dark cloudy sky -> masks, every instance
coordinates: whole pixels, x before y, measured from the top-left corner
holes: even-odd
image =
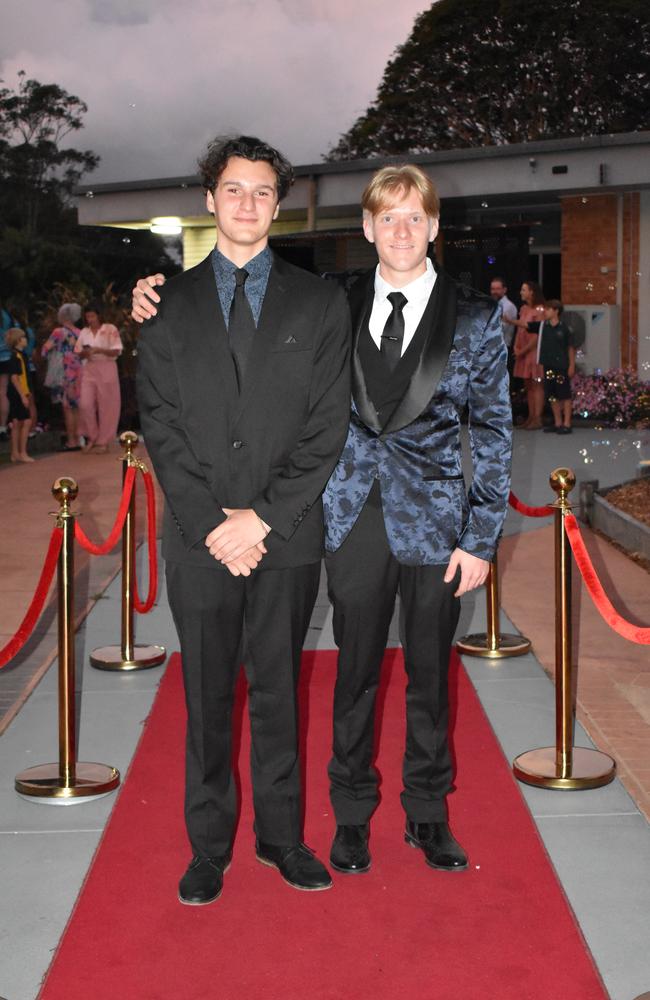
[[[279,147],[297,164],[317,161],[373,99],[386,62],[410,32],[415,16],[430,5],[424,0],[134,0],[3,0],[0,15],[0,76],[6,85],[15,86],[20,68],[42,82],[56,82],[89,104],[85,128],[74,137],[73,144],[102,155],[101,166],[85,180],[98,182],[192,174],[198,152],[215,133],[238,131],[259,134]]]

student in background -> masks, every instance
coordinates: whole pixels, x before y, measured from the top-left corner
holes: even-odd
[[[553,299],[546,302],[544,310],[544,321],[540,326],[539,336],[538,359],[544,370],[544,387],[546,399],[550,404],[555,424],[544,429],[544,432],[554,432],[565,435],[571,433],[572,402],[571,391],[571,379],[575,373],[575,349],[572,330],[562,321],[563,305],[559,300]]]
[[[5,333],[5,342],[11,353],[7,366],[9,410],[8,418],[11,425],[11,461],[28,463],[35,461],[27,453],[27,443],[31,420],[30,405],[31,389],[27,364],[24,354],[27,343],[27,334],[21,329],[13,326]]]

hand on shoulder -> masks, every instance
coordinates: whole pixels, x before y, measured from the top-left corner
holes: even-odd
[[[166,280],[164,274],[158,273],[138,280],[132,291],[132,307],[131,316],[136,322],[141,323],[157,315],[156,303],[160,302],[160,297],[155,290],[156,286],[162,286]]]

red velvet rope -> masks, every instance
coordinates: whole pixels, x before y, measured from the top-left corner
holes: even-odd
[[[115,522],[110,534],[103,544],[96,545],[90,541],[81,528],[78,520],[75,521],[75,538],[84,549],[93,555],[99,556],[105,555],[113,549],[121,534],[131,498],[136,474],[136,468],[131,466],[126,470],[121,501]]]
[[[0,651],[0,668],[6,666],[16,655],[25,644],[31,633],[42,611],[55,571],[63,539],[63,528],[55,527],[52,532],[41,575],[33,598],[29,608],[15,635]]]
[[[534,507],[523,504],[510,490],[508,501],[511,507],[521,514],[528,517],[543,517],[548,516],[554,513],[554,508],[549,506]]]
[[[157,578],[158,574],[157,561],[156,526],[155,496],[152,477],[148,471],[142,471],[145,488],[147,503],[147,533],[148,555],[148,593],[146,599],[143,603],[138,593],[136,574],[134,572],[133,587],[133,601],[135,610],[141,614],[146,614],[151,610],[155,602],[157,594]]]
[[[598,611],[609,626],[620,635],[636,643],[650,645],[650,628],[645,628],[631,624],[620,616],[609,600],[597,576],[581,535],[577,520],[573,514],[566,514],[564,518],[565,529],[570,542],[574,557],[588,591]]]

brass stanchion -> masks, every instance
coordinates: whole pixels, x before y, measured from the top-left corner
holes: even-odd
[[[98,669],[113,671],[130,671],[154,667],[163,663],[166,657],[165,647],[158,645],[134,645],[134,613],[133,598],[135,578],[135,488],[131,498],[123,529],[122,540],[122,601],[121,624],[121,646],[108,646],[94,649],[90,655],[91,665]],[[120,442],[126,451],[123,457],[123,484],[129,467],[143,467],[133,453],[138,441],[137,435],[129,430],[120,434]]]
[[[74,533],[75,517],[69,506],[78,494],[77,482],[70,478],[60,478],[53,483],[52,492],[60,505],[57,522],[64,532],[58,565],[58,663],[59,695],[59,762],[36,766],[17,774],[14,787],[21,795],[62,803],[86,800],[106,794],[118,786],[120,779],[119,771],[113,767],[99,763],[77,762],[76,757],[74,590]]]
[[[572,509],[566,497],[575,485],[575,476],[572,470],[561,468],[551,473],[550,484],[558,498],[552,505],[555,509],[555,608],[556,630],[555,679],[556,687],[556,745],[529,751],[517,757],[513,763],[514,774],[521,781],[532,785],[557,789],[577,790],[600,787],[610,782],[615,776],[616,764],[612,758],[601,751],[573,746],[574,725],[575,717],[573,701],[572,668],[571,567],[571,550],[564,526],[564,518]]]
[[[497,659],[522,655],[528,652],[532,646],[530,640],[522,636],[499,632],[499,622],[500,610],[498,586],[498,563],[496,553],[490,567],[486,584],[486,602],[487,632],[470,634],[463,637],[456,643],[456,649],[461,653],[468,655],[493,659]]]

